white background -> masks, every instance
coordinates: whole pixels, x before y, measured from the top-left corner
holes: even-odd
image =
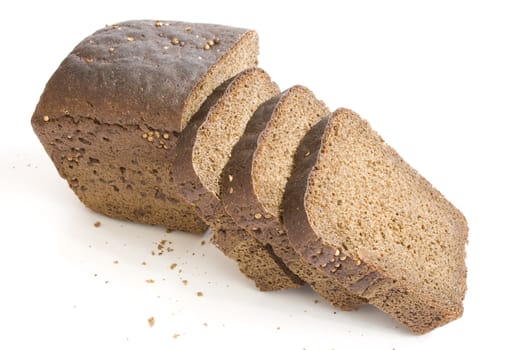
[[[209,348],[248,349],[389,349],[524,348],[521,334],[524,314],[522,291],[525,193],[524,187],[525,47],[525,12],[518,1],[441,1],[437,2],[371,1],[359,5],[348,1],[291,2],[245,1],[237,4],[226,1],[90,1],[1,3],[0,12],[0,349],[72,348],[79,349],[201,349]],[[464,317],[424,336],[414,336],[373,307],[363,307],[355,312],[338,312],[307,289],[268,293],[259,292],[238,272],[235,265],[205,241],[209,238],[181,233],[166,234],[163,229],[107,219],[84,208],[57,173],[31,129],[29,120],[46,82],[61,61],[81,39],[108,23],[141,18],[211,22],[254,28],[259,32],[261,43],[260,63],[283,89],[298,83],[309,87],[332,108],[350,107],[370,121],[373,127],[465,214],[471,227],[467,263],[469,270]],[[174,250],[161,256],[150,254],[160,239],[169,239]],[[149,328],[147,320],[153,316],[157,323]],[[95,220],[103,224],[95,229]]]

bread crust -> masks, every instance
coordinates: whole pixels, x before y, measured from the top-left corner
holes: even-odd
[[[235,222],[263,244],[272,246],[275,253],[280,257],[291,270],[308,283],[323,297],[335,306],[345,310],[351,310],[367,301],[350,294],[338,283],[327,277],[299,256],[293,249],[281,220],[265,209],[255,191],[253,175],[254,163],[260,144],[276,110],[283,105],[290,94],[295,92],[310,93],[307,89],[301,86],[294,86],[262,104],[254,114],[247,126],[245,132],[233,150],[232,155],[223,172],[222,185],[222,201],[226,210],[233,218]]]
[[[297,252],[311,264],[317,266],[328,276],[342,284],[347,291],[367,299],[374,305],[402,323],[415,333],[423,334],[462,316],[463,308],[461,304],[448,304],[442,300],[438,300],[420,291],[417,286],[411,285],[392,276],[389,271],[385,271],[374,265],[371,252],[361,249],[355,255],[343,253],[340,247],[335,247],[323,240],[321,233],[317,233],[311,226],[306,208],[305,199],[309,189],[310,176],[318,161],[321,156],[321,150],[325,141],[324,136],[331,119],[329,115],[312,128],[302,141],[296,156],[295,168],[286,188],[283,206],[283,220],[291,242]],[[458,227],[460,236],[466,238],[466,222]],[[356,115],[348,110],[339,109],[333,113],[349,113]],[[394,151],[392,156],[400,157]],[[466,281],[457,281],[464,284]]]
[[[186,101],[194,91],[227,53],[247,35],[255,35],[251,30],[211,24],[201,24],[171,21],[150,21],[145,20],[125,22],[100,29],[79,43],[64,60],[48,82],[33,117],[36,126],[45,114],[51,119],[66,115],[92,118],[104,123],[127,125],[145,125],[152,128],[180,132],[185,126],[182,116]],[[203,48],[209,39],[217,39],[218,44],[207,50]],[[173,44],[173,39],[177,40],[179,44]]]

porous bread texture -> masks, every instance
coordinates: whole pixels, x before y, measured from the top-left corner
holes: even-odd
[[[79,43],[60,65],[47,84],[33,115],[32,124],[35,132],[54,162],[60,175],[66,179],[81,201],[89,208],[109,216],[150,224],[158,224],[173,229],[201,233],[208,227],[198,218],[192,205],[188,205],[172,188],[172,170],[169,162],[178,135],[189,119],[215,87],[242,70],[257,65],[258,45],[257,33],[249,30],[210,24],[144,20],[123,22],[101,29]]]
[[[255,282],[260,290],[274,290],[298,287],[303,282],[288,269],[269,247],[264,246],[239,227],[225,211],[221,201],[220,180],[222,171],[229,158],[233,147],[244,132],[247,122],[259,105],[279,92],[279,88],[262,69],[252,68],[241,73],[215,90],[192,119],[179,138],[175,163],[180,165],[180,171],[175,171],[175,182],[181,194],[190,202],[195,205],[199,214],[213,229],[212,241],[224,254],[238,262],[241,271]]]
[[[83,203],[93,210],[115,218],[150,224],[161,225],[168,228],[197,233],[203,233],[208,226],[197,216],[192,205],[187,203],[177,192],[172,183],[172,161],[177,135],[167,131],[129,126],[102,124],[89,118],[64,116],[47,121],[39,131],[39,137],[62,177],[68,180],[69,185]]]
[[[347,292],[341,284],[326,276],[314,266],[310,264],[294,251],[282,224],[281,215],[282,198],[287,181],[292,172],[294,156],[300,141],[309,129],[322,118],[330,113],[324,103],[316,99],[311,91],[301,86],[294,86],[262,104],[254,114],[247,126],[244,134],[233,150],[231,157],[223,172],[222,187],[222,198],[226,210],[240,226],[244,228],[263,244],[271,245],[274,251],[294,273],[312,286],[320,295],[339,308],[350,310],[366,301]]]
[[[371,129],[368,123],[350,110],[339,109],[312,129],[302,142],[296,157],[296,167],[285,192],[284,221],[294,248],[311,263],[321,268],[325,274],[345,285],[348,290],[365,298],[416,333],[424,333],[460,317],[463,311],[462,303],[466,290],[465,246],[467,242],[468,227],[464,216],[408,164]]]

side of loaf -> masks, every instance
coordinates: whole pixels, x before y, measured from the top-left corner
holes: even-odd
[[[180,135],[174,165],[179,168],[174,174],[175,184],[185,199],[194,205],[202,219],[211,226],[213,232],[212,241],[224,254],[238,262],[241,271],[255,282],[256,286],[262,290],[276,290],[301,286],[302,281],[290,271],[282,261],[275,255],[270,246],[262,244],[242,228],[238,226],[226,212],[221,202],[220,176],[235,144],[244,132],[247,122],[259,105],[279,92],[278,88],[265,71],[258,68],[252,68],[241,73],[215,90]]]
[[[79,43],[63,62],[48,82],[32,117],[32,126],[58,171],[82,202],[91,209],[109,216],[143,223],[160,225],[173,229],[197,233],[204,232],[207,226],[196,214],[193,206],[182,199],[172,185],[172,160],[178,135],[189,119],[215,87],[239,72],[257,64],[258,38],[254,31],[215,25],[167,21],[128,21],[101,29]]]
[[[294,155],[300,141],[311,127],[322,118],[329,114],[329,109],[306,88],[301,86],[294,86],[262,104],[250,120],[243,135],[232,151],[231,157],[224,169],[222,183],[222,199],[226,210],[238,224],[263,244],[270,245],[278,256],[282,258],[286,265],[323,297],[335,306],[345,310],[350,310],[366,301],[347,292],[342,284],[325,275],[315,267],[311,265],[295,252],[289,240],[281,219],[282,199],[286,183],[292,171]]]
[[[466,291],[465,247],[468,229],[464,216],[409,165],[370,128],[369,124],[350,110],[340,109],[313,127],[303,140],[296,155],[295,168],[286,188],[283,217],[291,242],[298,253],[335,281],[342,283],[348,291],[364,298],[417,333],[424,333],[460,317],[463,311],[462,301]]]

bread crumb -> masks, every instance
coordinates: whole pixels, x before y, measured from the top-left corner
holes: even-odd
[[[201,243],[201,245],[205,245],[206,241],[205,243],[205,240],[202,240]]]
[[[205,322],[204,321],[203,326],[207,327],[209,325]]]
[[[176,268],[177,266],[177,264],[176,263],[172,263],[170,266],[171,271],[172,270]]]
[[[114,260],[113,263],[113,264],[117,264],[120,262],[118,260]]]
[[[147,283],[151,284],[156,282],[152,279],[147,279],[146,282]]]
[[[171,233],[175,231],[176,230],[172,229],[166,228],[165,232],[167,233]]]
[[[98,228],[99,227],[101,226],[101,222],[99,221],[97,221],[94,223],[94,227]]]
[[[182,282],[184,285],[188,285],[188,281],[186,280],[182,280]]]
[[[173,336],[174,339],[177,339],[180,335],[181,334],[175,333]]]
[[[148,323],[150,327],[153,327],[155,324],[155,319],[154,317],[150,317],[148,320]]]
[[[317,304],[319,303],[319,300],[315,299],[317,300],[314,300],[314,303]]]
[[[203,295],[204,294],[200,291],[196,293],[198,297],[202,297]]]
[[[148,264],[144,261],[140,264],[144,266]]]

